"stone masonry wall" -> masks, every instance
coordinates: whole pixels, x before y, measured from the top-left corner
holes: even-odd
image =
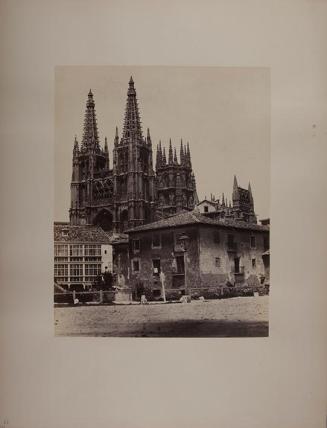
[[[186,281],[188,285],[200,283],[199,267],[198,236],[198,231],[196,227],[190,226],[191,227],[175,228],[170,230],[137,232],[130,234],[130,284],[134,289],[137,283],[142,282],[145,287],[150,287],[153,289],[161,290],[161,284],[158,276],[154,275],[153,268],[153,259],[160,259],[161,270],[165,276],[165,287],[168,291],[173,288],[173,278],[176,273],[176,264],[174,261],[176,255],[184,256],[178,241],[178,237],[183,233],[189,237],[188,247],[186,255]],[[153,248],[152,243],[152,233],[160,234],[161,240],[161,244],[160,248]],[[139,273],[133,270],[133,260],[138,260],[140,265]],[[140,240],[140,249],[136,251],[133,247],[133,240]]]
[[[227,281],[234,283],[237,279],[234,274],[235,264],[234,258],[239,257],[240,271],[244,273],[238,276],[241,282],[248,283],[251,285],[258,285],[261,277],[265,275],[265,271],[262,256],[265,250],[264,243],[264,236],[268,237],[268,232],[232,229],[221,227],[214,228],[212,227],[202,227],[200,233],[200,259],[201,285],[204,287],[215,287],[223,284]],[[228,251],[228,234],[234,235],[235,251]],[[251,247],[251,236],[255,236],[255,246]],[[251,260],[255,260],[255,267]]]

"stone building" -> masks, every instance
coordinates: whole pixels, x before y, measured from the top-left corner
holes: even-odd
[[[62,222],[55,222],[54,227],[54,280],[56,284],[66,289],[77,289],[90,287],[101,272],[112,271],[112,247],[110,244],[109,236],[99,227],[91,226],[72,226],[68,223]]]
[[[221,221],[204,216],[194,211],[178,214],[151,224],[143,225],[127,231],[129,238],[129,255],[125,267],[124,275],[129,279],[129,284],[135,292],[140,284],[152,290],[154,297],[160,297],[162,293],[162,285],[160,279],[160,272],[164,273],[166,293],[191,294],[221,287],[228,283],[232,285],[239,284],[257,287],[265,282],[269,281],[267,267],[269,251],[269,227],[255,224],[228,220]]]
[[[233,220],[255,224],[257,223],[257,218],[254,209],[254,201],[250,182],[247,189],[242,188],[238,184],[236,176],[234,176],[233,190],[232,195],[232,202],[227,200],[223,193],[221,201],[212,195],[209,201],[207,198],[197,203],[197,207],[200,213],[213,218],[222,220],[226,219],[229,220]]]
[[[181,146],[179,163],[170,143],[168,161],[165,156],[165,151],[158,145],[156,171],[153,167],[153,152],[149,127],[145,138],[143,135],[135,87],[132,77],[129,82],[123,131],[120,138],[117,127],[114,142],[112,169],[110,165],[108,143],[106,137],[103,149],[100,145],[93,93],[89,92],[86,107],[82,142],[80,147],[76,137],[74,142],[71,190],[71,206],[69,212],[71,225],[98,225],[107,231],[123,232],[125,229],[145,224],[167,215],[185,210],[192,210],[197,202],[195,179],[192,169],[189,146]]]

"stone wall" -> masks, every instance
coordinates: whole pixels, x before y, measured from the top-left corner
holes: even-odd
[[[180,290],[182,294],[192,291],[213,289],[228,284],[258,286],[265,274],[265,270],[262,255],[266,249],[264,243],[264,237],[268,237],[270,233],[263,231],[242,230],[218,226],[196,225],[191,225],[171,229],[152,231],[134,232],[130,234],[128,267],[129,277],[128,285],[135,291],[140,284],[146,289],[154,291],[157,297],[162,296],[162,287],[158,272],[154,271],[153,260],[160,260],[160,268],[165,277],[165,288],[168,293],[172,290]],[[184,275],[178,273],[176,260],[178,256],[183,258],[185,265]],[[181,233],[189,237],[186,253],[184,253],[179,240]],[[153,234],[160,235],[160,245],[153,246]],[[228,244],[228,235],[233,235],[233,245]],[[235,265],[235,258],[239,259],[239,270]],[[135,246],[133,241],[138,242]],[[137,268],[135,270],[134,261]]]
[[[264,236],[268,237],[268,232],[246,230],[232,229],[224,227],[218,227],[214,228],[204,226],[200,228],[200,260],[201,282],[202,286],[212,287],[221,285],[229,281],[234,285],[234,282],[254,284],[258,282],[265,274],[265,270],[262,255],[266,249],[264,245]],[[239,274],[235,273],[235,258],[239,258]],[[228,235],[233,235],[234,246],[228,244]],[[255,245],[251,245],[251,236],[254,237]]]
[[[185,254],[185,262],[186,282],[189,286],[200,282],[199,267],[199,262],[198,231],[197,227],[191,226],[187,227],[170,229],[170,230],[140,232],[130,234],[130,261],[131,265],[130,278],[130,284],[134,289],[137,283],[141,283],[146,287],[150,287],[154,290],[161,290],[161,283],[158,275],[155,275],[153,267],[153,260],[160,260],[160,267],[165,277],[165,289],[168,290],[174,288],[184,288],[184,276],[177,274],[176,256],[184,257],[184,253],[179,243],[178,238],[181,234],[186,234],[189,238],[187,251]],[[153,247],[152,242],[152,233],[160,234],[161,245],[157,248]],[[139,250],[135,250],[133,246],[133,240],[140,240],[140,246]],[[133,264],[134,260],[139,262],[139,272],[134,271]],[[180,277],[180,281],[175,279]]]

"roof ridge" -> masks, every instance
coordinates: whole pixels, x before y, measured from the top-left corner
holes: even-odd
[[[192,218],[198,223],[201,223],[201,219],[199,219],[196,213],[192,211],[191,210],[191,214],[190,212]],[[200,213],[198,213],[201,217],[202,217]]]

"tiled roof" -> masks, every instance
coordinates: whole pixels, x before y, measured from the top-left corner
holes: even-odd
[[[110,237],[110,243],[113,245],[117,244],[121,244],[128,243],[128,235],[124,233],[113,233]]]
[[[175,215],[159,221],[136,227],[132,229],[127,230],[126,233],[131,233],[141,231],[161,229],[170,228],[189,225],[194,224],[201,224],[217,226],[240,229],[259,231],[269,231],[269,227],[260,225],[243,222],[238,222],[234,220],[217,220],[209,218],[195,211],[191,211]]]
[[[95,226],[72,226],[67,223],[54,223],[54,242],[93,243],[99,243],[110,244],[110,235],[105,232],[102,228]]]

